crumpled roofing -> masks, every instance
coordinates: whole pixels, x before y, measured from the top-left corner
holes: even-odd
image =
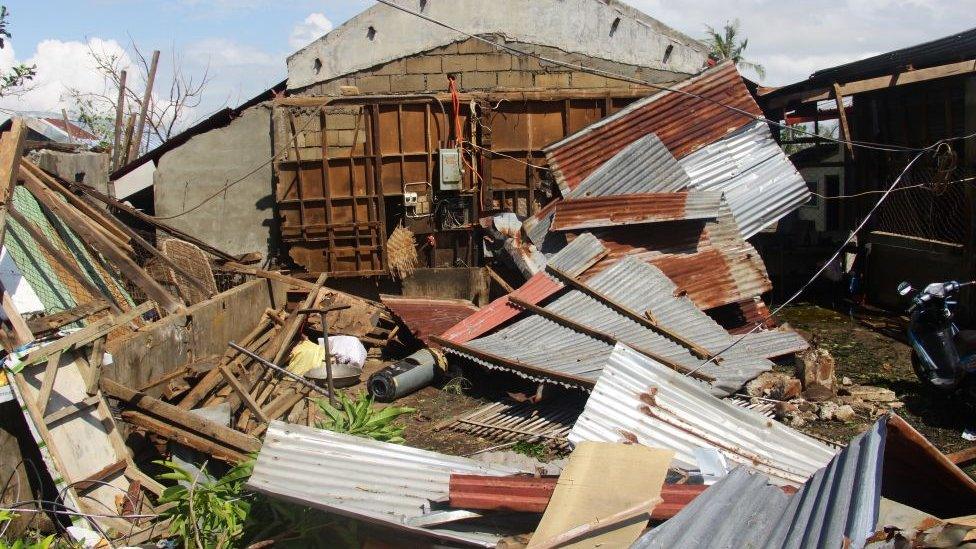
[[[797,493],[791,496],[771,484],[769,477],[743,466],[736,469],[700,495],[673,518],[646,533],[633,544],[632,548],[684,548],[701,547],[738,549],[743,547],[794,548],[819,547],[823,548],[862,547],[875,530],[880,506],[881,478],[887,427],[885,416],[864,433],[854,438],[849,445],[805,483]]]
[[[625,345],[617,344],[569,437],[571,443],[586,440],[610,442],[628,442],[675,450],[675,465],[697,470],[697,461],[693,452],[696,447],[714,447],[732,463],[748,465],[770,476],[775,483],[799,486],[834,457],[834,451],[822,443],[753,411],[741,408],[716,398],[697,381],[668,368]]]

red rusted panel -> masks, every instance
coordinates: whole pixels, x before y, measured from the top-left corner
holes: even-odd
[[[733,64],[724,63],[673,87],[679,91],[664,91],[634,103],[613,116],[604,119],[546,149],[546,156],[560,186],[564,190],[574,189],[584,178],[635,140],[654,132],[678,159],[753,121],[762,113]],[[738,110],[723,107],[717,103],[725,104]]]
[[[590,197],[562,201],[555,207],[555,215],[552,230],[578,230],[621,225],[631,225],[645,223],[716,218],[721,197],[720,193],[694,192],[679,192],[677,193],[662,193],[636,194]]]
[[[451,475],[449,492],[450,506],[456,508],[540,513],[544,512],[557,484],[558,478],[554,477],[537,478],[524,476],[506,477],[492,477],[476,475]],[[704,485],[674,484],[663,484],[661,492],[662,503],[653,510],[651,517],[656,520],[666,520],[674,516],[708,487]]]
[[[412,334],[426,345],[430,345],[428,339],[431,335],[437,335],[478,311],[478,307],[469,301],[458,299],[433,299],[407,298],[398,296],[382,295],[380,299],[410,330]]]
[[[519,315],[525,313],[522,309],[509,303],[508,296],[499,298],[445,331],[440,337],[456,343],[466,343],[498,327]],[[537,304],[563,287],[561,283],[554,281],[544,273],[538,273],[517,289],[510,295],[532,304]]]

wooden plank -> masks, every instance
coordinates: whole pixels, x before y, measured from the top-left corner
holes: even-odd
[[[286,327],[281,336],[272,362],[279,364],[289,349],[289,345],[298,332],[307,315],[296,311],[291,314]],[[328,277],[328,273],[321,273],[314,284],[314,288],[310,290],[308,296],[299,310],[309,309],[313,307],[318,296]]]
[[[33,341],[34,337],[27,323],[19,313],[14,305],[11,297],[3,286],[2,282],[0,282],[0,290],[2,290],[2,308],[9,322],[10,322],[19,344],[29,343]],[[7,349],[10,353],[14,349]]]
[[[696,357],[704,360],[711,358],[711,354],[705,349],[682,335],[657,324],[650,319],[641,315],[599,291],[594,289],[567,273],[553,266],[547,266],[546,271],[555,276],[563,283],[569,287],[585,294],[601,302],[623,316],[628,318],[647,328],[652,330],[672,340],[685,347]]]
[[[147,76],[147,80],[145,92],[140,108],[138,120],[135,131],[135,136],[132,140],[129,157],[133,159],[138,158],[146,120],[148,113],[149,104],[152,100],[152,95],[154,82],[158,66],[160,51],[156,49],[153,53],[151,62]]]
[[[832,87],[833,92],[839,117],[839,121],[840,135],[842,140],[846,141],[845,146],[846,146],[849,159],[854,160],[854,146],[852,142],[852,135],[850,127],[848,123],[847,114],[844,104],[844,96],[839,84],[835,82]]]
[[[138,285],[150,299],[154,300],[169,314],[175,313],[184,305],[164,288],[129,256],[100,231],[94,228],[93,223],[74,210],[55,196],[54,192],[28,177],[27,188],[43,204],[57,215],[83,239],[113,264],[130,280]]]
[[[501,286],[503,290],[510,294],[516,290],[509,284],[495,271],[490,267],[485,267],[488,273],[492,280],[493,280]]]
[[[49,426],[54,423],[61,420],[79,413],[97,405],[101,400],[101,396],[91,396],[81,401],[62,408],[49,414],[45,415],[43,419],[45,424]]]
[[[242,274],[278,281],[302,289],[311,291],[315,287],[313,283],[274,271],[268,271],[257,268],[244,265],[234,262],[229,261],[215,267],[218,270]]]
[[[305,392],[301,391],[290,390],[279,396],[268,406],[264,415],[271,420],[277,419],[282,415],[289,411],[307,396]],[[249,433],[254,436],[259,436],[264,433],[268,426],[267,421],[259,425]]]
[[[641,353],[670,368],[679,372],[688,373],[693,377],[708,382],[716,381],[714,377],[694,371],[667,358],[627,341],[621,341],[612,335],[579,323],[562,315],[530,303],[515,297],[509,296],[508,301],[527,311],[547,319],[551,321],[612,345],[622,342]]]
[[[246,389],[229,369],[225,365],[221,364],[217,367],[227,382],[238,394],[241,398],[243,402],[262,422],[266,423],[270,421],[269,418],[253,399]]]
[[[104,357],[104,347],[107,336],[103,336],[95,340],[89,358],[89,370],[86,382],[86,393],[93,396],[97,394],[98,390],[98,384],[102,373]]]
[[[974,446],[963,450],[948,454],[946,456],[951,462],[960,467],[964,467],[976,461],[976,446]]]
[[[216,459],[232,463],[239,463],[248,460],[247,452],[242,452],[235,448],[222,445],[199,435],[170,424],[156,417],[137,411],[128,410],[121,413],[122,419],[128,423],[147,430],[169,440],[202,452]]]
[[[258,452],[262,443],[257,439],[212,421],[207,420],[178,407],[122,385],[111,379],[103,377],[100,385],[103,393],[119,400],[124,407],[133,407],[143,412],[163,419],[168,423],[176,423],[183,429],[212,439],[245,453]]]
[[[103,318],[78,331],[72,333],[31,352],[25,357],[24,362],[28,364],[32,364],[44,359],[53,353],[65,351],[77,346],[86,344],[96,339],[106,335],[113,330],[138,318],[153,308],[153,302],[146,302],[117,316]]]
[[[109,303],[104,299],[99,298],[95,300],[72,308],[67,310],[33,319],[26,323],[32,332],[38,335],[58,330],[64,326],[78,321],[105,310],[109,308]]]
[[[0,246],[4,241],[6,226],[5,212],[12,206],[14,192],[18,177],[20,162],[27,133],[26,124],[22,118],[14,117],[11,123],[11,129],[0,137]]]
[[[57,375],[57,371],[60,365],[62,354],[61,352],[57,352],[48,356],[47,364],[37,400],[37,406],[39,411],[42,416],[46,413],[46,409],[52,392]]]
[[[100,485],[106,479],[125,471],[128,465],[127,460],[122,459],[113,463],[109,464],[82,480],[74,482],[73,486],[79,493]]]
[[[117,99],[114,126],[114,135],[112,151],[110,171],[118,170],[120,157],[120,150],[122,136],[124,113],[124,107],[126,95],[126,87],[127,71],[122,70],[120,74],[119,91]]]

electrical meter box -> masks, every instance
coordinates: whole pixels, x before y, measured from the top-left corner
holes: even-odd
[[[461,186],[462,175],[460,149],[445,149],[443,148],[439,150],[439,189],[442,191],[461,191]]]

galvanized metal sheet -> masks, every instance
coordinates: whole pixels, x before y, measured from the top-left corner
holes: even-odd
[[[703,493],[670,520],[646,533],[633,544],[634,548],[667,548],[702,547],[719,548],[764,547],[768,548],[845,547],[863,547],[874,531],[879,514],[882,462],[886,437],[886,418],[882,418],[866,432],[858,436],[825,467],[808,480],[796,494],[789,496],[772,484],[769,477],[746,467],[739,467]]]
[[[469,459],[302,426],[273,421],[270,425],[246,488],[269,496],[422,535],[472,545],[493,547],[504,534],[496,530],[480,532],[462,525],[447,524],[429,528],[410,526],[407,521],[431,513],[431,502],[444,501],[449,497],[449,482],[451,473],[501,476],[519,473],[514,468],[486,465]]]
[[[585,440],[616,442],[635,442],[649,446],[676,450],[675,463],[681,467],[698,468],[693,452],[696,447],[714,447],[731,462],[749,465],[770,476],[779,484],[799,485],[830,460],[835,453],[824,444],[750,410],[741,408],[716,398],[697,382],[656,362],[626,346],[617,344],[569,438],[573,443]]]
[[[687,172],[691,179],[690,189],[724,192],[739,228],[745,238],[749,238],[808,201],[810,196],[809,190],[804,180],[782,149],[773,139],[766,123],[757,121],[730,135],[708,145],[682,159],[679,163]]]
[[[713,219],[718,216],[722,194],[718,192],[694,192],[687,192],[635,194],[612,196],[598,196],[565,200],[557,205],[551,230],[582,230],[600,227],[693,220]]]
[[[769,358],[774,358],[800,352],[809,348],[809,344],[804,338],[794,331],[786,329],[776,329],[756,332],[737,337],[743,341],[736,346],[742,346],[746,348],[753,354]]]
[[[762,113],[733,64],[728,62],[707,70],[700,75],[674,86],[678,91],[663,91],[636,102],[621,110],[546,148],[546,157],[564,196],[581,184],[583,180],[629,145],[653,132],[676,158],[680,159],[704,145],[712,142],[752,122]]]
[[[673,192],[683,190],[691,184],[690,178],[668,149],[655,134],[651,133],[638,139],[626,147],[590,174],[573,190],[565,196],[570,199],[592,196],[604,196],[658,192]]]

